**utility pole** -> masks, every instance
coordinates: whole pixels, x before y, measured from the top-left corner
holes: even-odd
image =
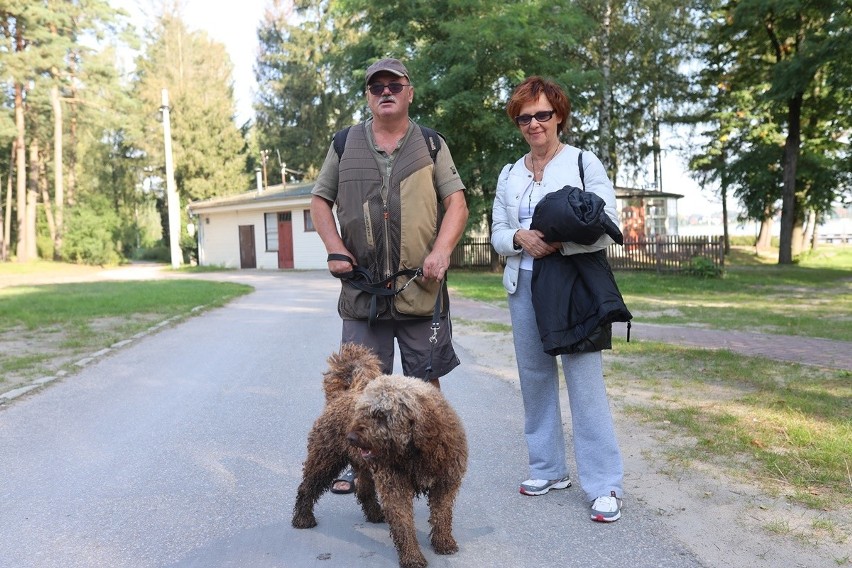
[[[286,185],[286,164],[281,161],[280,152],[276,148],[276,153],[278,158],[278,162],[280,166],[281,173],[282,187]]]
[[[173,270],[179,268],[182,263],[182,254],[179,244],[181,226],[180,221],[179,199],[176,190],[174,176],[174,167],[172,155],[172,142],[171,138],[169,97],[167,89],[162,89],[162,104],[160,108],[163,122],[166,176],[166,184],[171,262]]]
[[[268,189],[267,167],[267,163],[269,154],[269,150],[262,150],[261,153],[262,172],[263,178],[263,188],[264,190]]]

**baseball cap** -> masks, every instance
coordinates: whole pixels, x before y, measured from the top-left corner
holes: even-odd
[[[372,77],[379,72],[388,72],[400,77],[405,77],[410,79],[408,72],[404,65],[399,60],[392,58],[386,58],[378,61],[369,66],[366,71],[366,84],[370,84]]]

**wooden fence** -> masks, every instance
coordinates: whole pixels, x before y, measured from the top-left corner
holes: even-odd
[[[724,268],[724,255],[723,236],[706,236],[690,237],[665,235],[655,237],[632,240],[626,240],[624,246],[612,245],[606,250],[608,258],[613,270],[643,270],[661,272],[679,272],[689,268],[695,257],[702,257],[710,261],[716,269]],[[451,267],[462,268],[489,268],[492,262],[492,248],[488,237],[464,238],[455,249],[451,258]],[[501,266],[505,264],[505,257],[499,257],[498,261]]]
[[[690,268],[694,258],[702,257],[711,262],[716,269],[724,269],[724,244],[722,236],[700,236],[690,237],[671,235],[661,235],[656,237],[626,240],[623,246],[611,245],[607,250],[607,256],[613,270],[643,270],[661,272],[680,272]]]

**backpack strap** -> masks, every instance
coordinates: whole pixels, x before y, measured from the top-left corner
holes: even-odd
[[[435,164],[437,155],[441,147],[441,140],[445,138],[438,132],[430,128],[418,125],[424,138],[432,160]],[[347,127],[334,134],[333,141],[333,146],[338,157],[338,160],[340,160],[345,147],[346,140],[351,127]]]
[[[583,151],[581,150],[578,156],[578,165],[581,184],[583,191],[585,191],[584,173],[583,156]]]
[[[341,157],[344,150],[345,144],[349,131],[351,127],[347,127],[341,130],[340,130],[334,134],[333,141],[333,145],[339,161]]]
[[[434,164],[436,161],[437,155],[441,147],[441,141],[443,137],[440,133],[428,127],[420,126],[421,131]]]

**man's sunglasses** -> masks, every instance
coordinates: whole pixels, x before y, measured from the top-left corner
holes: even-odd
[[[516,116],[514,120],[518,126],[522,126],[529,125],[533,118],[538,122],[547,122],[552,118],[556,111],[554,109],[549,111],[539,111],[532,115],[526,114]]]
[[[385,84],[377,83],[370,84],[368,88],[370,93],[375,96],[379,96],[383,93],[385,88],[388,88],[392,94],[399,94],[405,87],[409,87],[410,85],[403,84],[395,82],[393,82],[386,85]]]

